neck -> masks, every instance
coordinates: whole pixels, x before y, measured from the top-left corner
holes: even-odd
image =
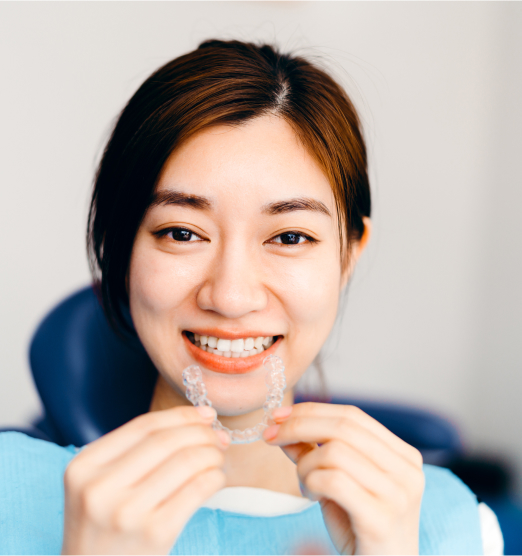
[[[246,486],[265,489],[301,496],[296,470],[296,466],[278,446],[270,446],[262,440],[247,444],[231,444],[225,453],[225,464],[224,468],[227,478],[227,486]],[[183,405],[190,405],[188,401],[177,392],[159,374],[149,411],[159,411]],[[231,417],[218,417],[223,424],[231,429],[243,429],[261,421],[263,414],[263,410],[258,410],[249,414]],[[291,390],[286,392],[283,401],[283,405],[293,405],[293,394]]]

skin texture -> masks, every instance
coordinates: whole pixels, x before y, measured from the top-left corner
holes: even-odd
[[[366,232],[351,250],[348,268],[341,268],[334,196],[327,178],[284,120],[274,116],[264,116],[241,126],[210,128],[192,137],[172,154],[161,173],[157,193],[174,190],[210,198],[211,211],[176,205],[154,205],[147,213],[135,238],[128,278],[131,314],[139,337],[160,373],[150,411],[89,445],[70,463],[65,476],[65,533],[62,553],[168,553],[188,519],[205,500],[224,486],[252,486],[320,500],[329,534],[339,552],[354,554],[418,554],[418,528],[424,481],[421,454],[356,407],[310,403],[293,405],[293,387],[318,353],[334,323],[341,292],[370,236],[370,221],[365,219]],[[229,438],[210,429],[213,414],[204,418],[185,398],[181,372],[194,362],[181,332],[203,328],[237,332],[253,330],[284,336],[276,352],[285,362],[288,387],[274,426],[265,431],[265,441],[244,445],[229,445]],[[210,397],[224,426],[242,429],[260,422],[266,390],[261,369],[231,378],[217,372],[205,377]],[[302,210],[276,215],[262,212],[266,203],[304,196],[322,202],[332,215]],[[176,227],[191,231],[188,241],[175,242],[173,234],[158,235],[159,231]],[[303,233],[298,245],[283,245],[281,233]]]
[[[132,253],[129,278],[130,308],[138,335],[166,383],[184,399],[181,370],[194,362],[183,342],[180,332],[201,327],[224,329],[265,331],[267,335],[283,334],[284,340],[276,353],[285,361],[288,386],[292,388],[323,345],[334,323],[342,282],[339,255],[339,243],[336,220],[323,214],[301,211],[278,215],[264,215],[260,208],[267,202],[305,196],[320,200],[335,214],[334,197],[326,177],[299,143],[290,127],[281,118],[265,117],[237,128],[221,127],[208,130],[190,140],[173,153],[160,178],[157,191],[173,189],[205,196],[215,201],[215,210],[206,212],[178,206],[157,206],[148,212],[137,235]],[[266,393],[248,373],[232,392],[223,386],[225,378],[206,379],[209,395],[219,414],[229,416],[227,424],[232,430],[247,423],[249,413],[261,407]],[[193,241],[177,244],[167,237],[158,240],[152,233],[172,225],[182,225],[201,235],[207,241]],[[271,241],[283,232],[293,230],[311,235],[321,243],[288,246]]]

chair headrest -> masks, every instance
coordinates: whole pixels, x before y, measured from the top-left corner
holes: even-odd
[[[39,325],[31,341],[29,356],[32,374],[46,412],[46,417],[59,432],[65,444],[83,445],[120,426],[131,419],[148,411],[157,375],[157,371],[137,337],[119,337],[109,325],[93,288],[89,286],[68,297],[50,312]]]

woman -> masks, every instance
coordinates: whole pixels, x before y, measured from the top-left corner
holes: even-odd
[[[476,497],[449,471],[423,464],[421,454],[356,407],[311,403],[293,405],[293,387],[318,353],[334,325],[339,297],[370,237],[370,197],[365,146],[355,108],[339,85],[323,71],[301,58],[282,55],[270,47],[236,42],[207,41],[196,50],[165,65],[147,79],[122,112],[106,148],[96,176],[89,221],[89,247],[106,314],[117,329],[127,327],[123,312],[128,305],[134,328],[160,374],[148,412],[83,448],[79,453],[15,434],[3,435],[3,453],[10,469],[34,454],[41,479],[24,480],[34,497],[24,501],[26,510],[0,542],[5,551],[58,551],[65,554],[124,553],[283,553],[315,550],[354,554],[482,553],[481,532]],[[284,360],[288,389],[261,442],[231,445],[229,435],[210,426],[217,413],[224,427],[241,430],[261,422],[266,392],[262,386],[262,361],[270,353]],[[204,376],[213,407],[194,408],[184,396],[182,370],[195,362],[210,372]]]

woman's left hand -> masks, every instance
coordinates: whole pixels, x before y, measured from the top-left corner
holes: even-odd
[[[287,417],[289,407],[274,411],[275,425],[265,430],[264,439],[271,445],[279,445],[296,466],[304,496],[320,502],[325,523],[334,546],[340,554],[418,554],[420,510],[424,487],[423,458],[419,451],[399,438],[374,419],[355,406],[314,403],[303,403],[295,405]]]

